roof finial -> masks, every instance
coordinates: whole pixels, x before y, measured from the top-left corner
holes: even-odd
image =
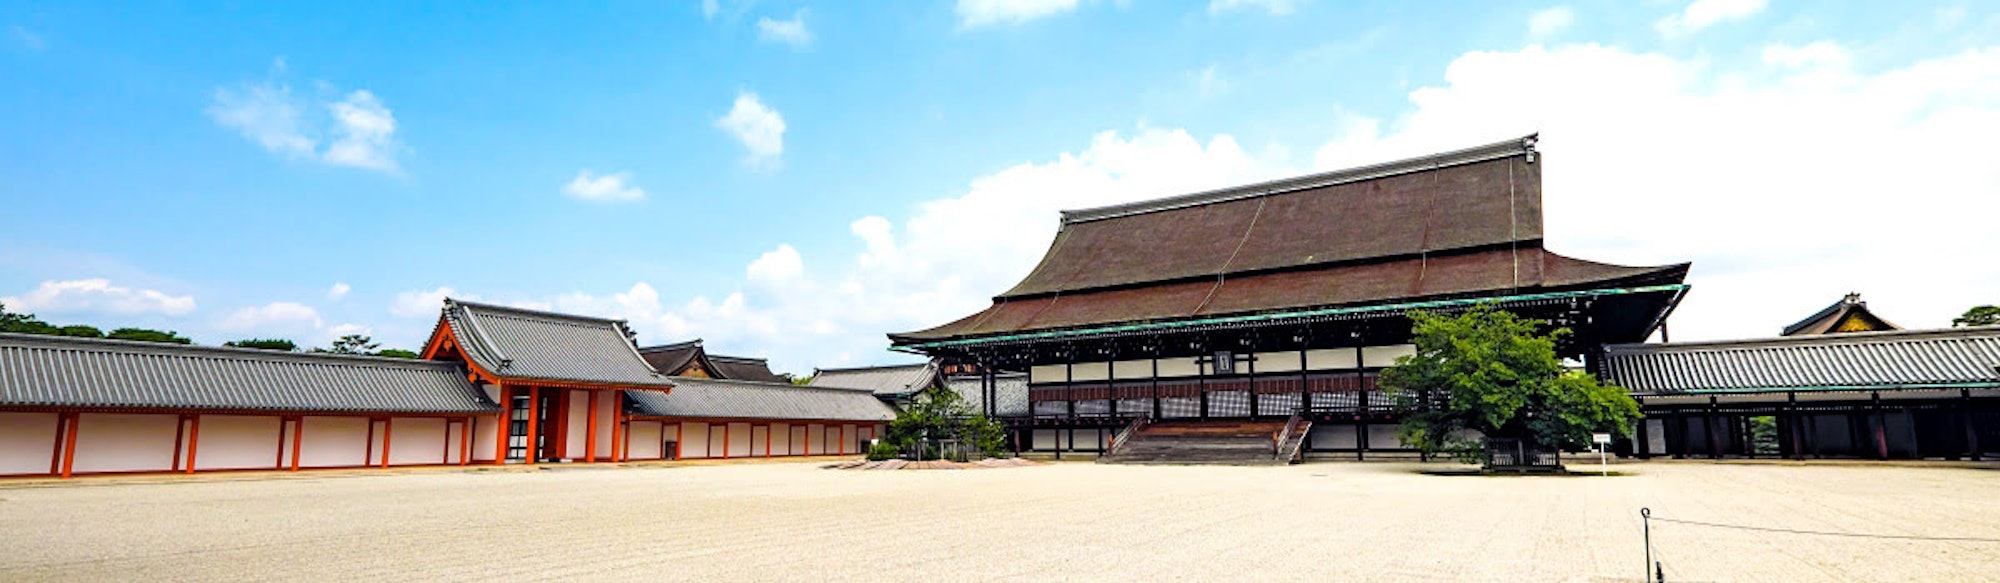
[[[1531,164],[1536,161],[1538,134],[1532,134],[1522,138],[1522,146],[1525,151],[1525,162]]]

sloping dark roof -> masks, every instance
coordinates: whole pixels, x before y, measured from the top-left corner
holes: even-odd
[[[704,353],[699,339],[677,343],[638,348],[638,352],[644,360],[658,372],[668,375],[678,375],[690,365],[702,359]],[[709,367],[704,366],[704,371]]]
[[[1903,328],[1873,314],[1858,293],[1849,293],[1841,300],[1798,322],[1784,328],[1780,335],[1785,336],[1811,334],[1850,333],[1858,330],[1846,329],[1849,321],[1857,321],[1863,329],[1858,331],[1877,331],[1902,330]]]
[[[1134,322],[1150,322],[1314,308],[1570,290],[1680,284],[1689,266],[1625,267],[1570,258],[1544,250],[1542,240],[1541,164],[1531,137],[1385,164],[1104,208],[1064,212],[1062,225],[1044,260],[1018,284],[979,313],[930,329],[889,336],[897,344]]]
[[[762,358],[740,357],[710,354],[708,357],[718,370],[720,378],[772,382],[789,382],[789,380],[770,370],[767,360]]]
[[[692,365],[699,364],[702,370],[711,378],[773,382],[789,382],[789,380],[770,370],[767,359],[719,355],[707,353],[700,338],[678,343],[639,348],[639,353],[655,370],[668,375],[680,375]]]
[[[694,418],[814,420],[883,422],[894,419],[896,413],[867,391],[835,388],[801,386],[785,383],[689,378],[679,378],[673,391],[639,390],[627,391],[633,413],[648,416]]]
[[[0,333],[0,405],[41,407],[160,408],[190,410],[325,412],[489,413],[499,409],[467,380],[463,367],[454,363],[376,357],[318,354]]]
[[[1834,388],[1980,383],[2000,386],[2000,326],[1955,329],[1850,333],[1736,341],[1609,345],[1604,364],[1607,380],[1638,393],[1670,393],[1711,391]]]
[[[622,321],[475,303],[445,299],[444,320],[470,360],[486,371],[506,378],[560,382],[671,387],[674,381],[654,370],[638,353]]]
[[[816,369],[809,386],[822,387],[835,387],[867,390],[879,396],[903,396],[918,392],[941,381],[937,364],[933,361],[918,364],[826,369]]]

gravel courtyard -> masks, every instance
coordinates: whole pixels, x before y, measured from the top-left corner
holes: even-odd
[[[1616,466],[1630,475],[1608,477],[1474,477],[1418,475],[1411,464],[1322,463],[1288,467],[1132,467],[1067,462],[1037,467],[956,471],[828,471],[808,463],[474,470],[87,480],[66,484],[0,482],[1,580],[201,580],[300,579],[358,581],[423,579],[810,580],[1637,580],[1643,561],[1638,508],[1649,505],[1656,516],[1794,529],[2000,539],[2000,471],[1948,467],[1659,462]],[[1893,540],[1740,531],[1655,523],[1654,539],[1670,580],[1989,580],[2000,576],[2000,543]]]

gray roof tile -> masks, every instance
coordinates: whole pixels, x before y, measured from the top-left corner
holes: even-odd
[[[865,389],[882,396],[899,396],[914,393],[939,382],[938,368],[933,361],[918,364],[834,369],[816,369],[809,386]]]
[[[466,379],[463,367],[453,363],[374,357],[318,354],[0,333],[0,404],[6,406],[317,412],[489,413],[499,409]]]
[[[689,378],[676,378],[677,386],[669,392],[650,390],[630,390],[626,392],[634,414],[663,417],[868,421],[888,421],[894,419],[895,412],[867,391],[851,389],[799,386],[785,383]]]
[[[1629,344],[1607,346],[1605,366],[1607,380],[1638,393],[1671,393],[1701,391],[1797,389],[1946,384],[2000,384],[2000,326],[1989,327],[1795,336],[1771,339],[1663,344]]]
[[[622,321],[458,301],[447,298],[443,316],[470,358],[485,371],[508,378],[624,385],[673,387],[674,382],[648,365],[638,353]]]

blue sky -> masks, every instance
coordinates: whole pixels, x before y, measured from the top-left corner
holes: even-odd
[[[1694,261],[1696,291],[1674,322],[1676,338],[1764,336],[1853,290],[1905,326],[1939,326],[1971,304],[2000,302],[2000,269],[1958,255],[2000,245],[1993,229],[1938,229],[1974,216],[1998,217],[1989,142],[2000,125],[2000,7],[1976,3],[1815,3],[1754,1],[1383,3],[1292,1],[1134,2],[971,0],[955,3],[691,2],[408,5],[404,3],[182,6],[71,2],[0,2],[0,288],[0,301],[53,322],[171,327],[206,343],[275,335],[318,346],[341,332],[364,331],[392,346],[414,347],[432,327],[441,295],[629,318],[648,343],[702,336],[716,352],[771,356],[782,371],[893,361],[882,334],[934,325],[975,310],[1026,272],[1053,234],[1057,210],[1166,195],[1543,132],[1552,248],[1570,255],[1631,265]]]

